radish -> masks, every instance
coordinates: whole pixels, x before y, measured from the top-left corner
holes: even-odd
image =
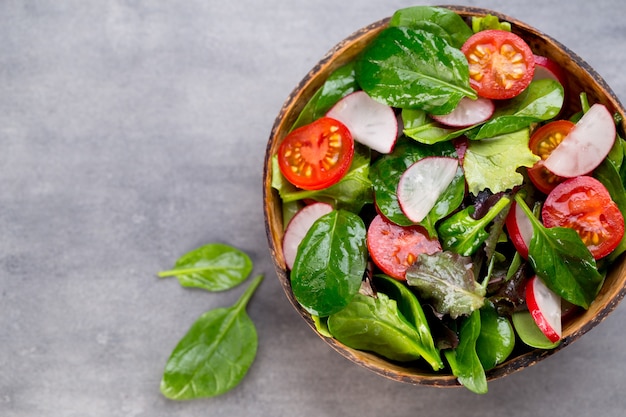
[[[556,175],[569,178],[587,174],[596,168],[605,159],[615,142],[616,130],[612,115],[604,105],[596,103],[586,112],[569,133],[544,161],[544,167]]]
[[[290,269],[292,269],[296,256],[298,247],[308,231],[315,221],[324,215],[330,213],[334,208],[329,204],[320,202],[316,202],[306,206],[296,213],[294,217],[289,222],[284,233],[282,245],[286,266]]]
[[[533,228],[530,220],[520,206],[514,201],[512,204],[506,219],[506,226],[513,244],[515,248],[524,259],[528,259],[528,250],[533,234]]]
[[[541,330],[550,341],[555,342],[561,339],[562,332],[561,317],[561,298],[548,288],[539,277],[533,276],[528,282],[526,288],[526,301],[530,312],[535,322]]]
[[[363,91],[356,91],[344,97],[335,104],[326,114],[325,116],[338,120],[348,127],[352,135],[354,140],[367,146],[374,150],[384,154],[390,153],[394,148],[398,134],[398,120],[392,108],[373,99]]]
[[[489,99],[480,97],[476,99],[472,99],[464,97],[457,106],[451,113],[443,115],[431,115],[431,118],[442,124],[453,127],[468,127],[486,121],[493,115],[495,108],[493,101]]]
[[[535,66],[534,79],[543,79],[548,78],[556,80],[558,82],[565,88],[566,84],[566,78],[564,72],[560,66],[555,62],[545,56],[535,55]]]
[[[426,157],[414,163],[401,175],[397,189],[397,196],[400,207],[404,214],[413,222],[418,223],[422,221],[434,206],[439,197],[451,183],[455,176],[459,166],[457,158],[445,157]]]

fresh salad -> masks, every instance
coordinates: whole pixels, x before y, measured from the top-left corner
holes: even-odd
[[[272,184],[282,199],[285,230],[282,245],[294,296],[315,321],[320,332],[352,348],[375,353],[393,362],[412,364],[455,375],[460,384],[477,393],[487,392],[486,371],[505,361],[515,349],[553,349],[562,341],[562,322],[594,303],[610,264],[626,249],[624,229],[626,166],[624,141],[618,134],[619,117],[581,93],[578,111],[566,115],[567,81],[561,68],[547,57],[536,55],[528,44],[495,16],[475,17],[469,23],[447,8],[419,6],[399,10],[357,58],[333,72],[307,103],[272,159]]]

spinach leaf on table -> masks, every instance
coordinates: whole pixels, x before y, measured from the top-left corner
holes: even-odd
[[[210,291],[222,291],[230,289],[242,283],[248,276],[252,270],[252,263],[248,255],[241,251],[228,245],[217,243],[212,243],[200,247],[185,254],[176,261],[173,269],[159,272],[158,277],[167,277],[176,276],[182,286],[201,288]]]
[[[183,400],[220,395],[235,387],[244,377],[253,362],[257,352],[258,338],[255,326],[246,311],[247,304],[263,278],[260,274],[251,283],[239,299],[233,306],[209,311],[200,316],[176,346],[166,364],[160,388],[163,395],[170,399]]]
[[[438,36],[421,29],[412,29],[405,27],[389,27],[381,31],[378,35],[363,52],[356,64],[357,81],[363,90],[374,99],[396,108],[410,108],[421,109],[432,114],[446,114],[453,110],[463,97],[476,98],[476,92],[469,86],[469,70],[467,61],[463,53]]]
[[[366,229],[362,219],[356,214],[343,210],[335,210],[315,221],[299,246],[291,274],[292,291],[295,297],[305,310],[312,314],[322,317],[330,315],[344,308],[358,292],[367,264]]]

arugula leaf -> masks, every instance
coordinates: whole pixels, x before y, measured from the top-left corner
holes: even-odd
[[[520,166],[532,167],[540,158],[532,153],[528,147],[529,137],[529,129],[523,129],[516,132],[478,141],[469,141],[468,147],[465,153],[463,165],[469,192],[476,196],[480,191],[487,189],[494,193],[506,191],[523,183],[524,178],[517,170]]]
[[[445,39],[453,46],[460,49],[467,39],[473,34],[470,28],[460,16],[452,10],[440,7],[424,6],[413,6],[397,10],[392,16],[389,22],[389,26],[394,26],[424,29]]]
[[[331,334],[342,343],[355,349],[374,352],[389,359],[404,362],[420,359],[426,352],[421,344],[419,335],[410,323],[400,314],[395,301],[383,293],[378,293],[377,297],[371,297],[359,293],[352,300],[346,308],[328,317],[328,327]],[[432,364],[435,370],[440,369],[439,360]]]
[[[475,210],[475,206],[470,206],[465,209],[454,214],[441,223],[438,228],[439,237],[444,250],[449,250],[464,256],[469,256],[475,253],[490,235],[485,229],[496,217],[503,210],[508,207],[510,200],[508,197],[504,196],[493,205],[483,217],[476,219],[471,216]]]
[[[571,303],[587,309],[598,293],[605,278],[598,271],[595,260],[574,229],[560,227],[546,228],[536,219],[518,192],[515,197],[515,201],[524,211],[531,222],[533,229],[533,235],[529,245],[529,260],[535,272],[553,292]]]
[[[244,377],[254,360],[257,352],[258,340],[256,329],[246,311],[246,307],[252,295],[264,277],[260,275],[255,278],[240,298],[233,306],[209,311],[200,316],[176,346],[166,364],[160,387],[161,392],[169,399],[183,400],[220,395],[235,387]]]
[[[466,133],[467,137],[473,140],[489,138],[515,132],[529,126],[533,123],[550,119],[558,115],[563,105],[564,99],[564,90],[560,83],[551,79],[541,79],[532,81],[528,87],[519,95],[512,99],[504,106],[499,106],[493,116],[486,122]]]
[[[368,46],[357,61],[356,68],[357,82],[372,98],[396,108],[418,108],[433,114],[446,114],[453,110],[464,96],[476,98],[476,92],[469,86],[469,71],[466,58],[460,50],[453,47],[443,39],[421,29],[412,29],[404,27],[387,27]]]
[[[343,210],[335,210],[315,221],[300,244],[291,274],[291,281],[293,294],[305,310],[312,314],[322,317],[330,315],[344,308],[359,290],[367,262],[366,237],[366,229],[362,219],[356,214]]]
[[[444,351],[445,356],[449,363],[453,373],[461,384],[471,391],[478,394],[487,394],[488,388],[485,372],[476,351],[476,342],[480,334],[481,326],[480,310],[475,310],[468,318],[464,319],[459,330],[459,344],[456,349]]]
[[[310,123],[325,115],[328,110],[343,97],[359,89],[355,76],[354,61],[348,63],[332,72],[321,87],[314,94],[301,111],[292,128],[292,130]]]
[[[225,244],[214,243],[202,246],[185,254],[176,261],[173,269],[160,272],[156,275],[161,278],[175,276],[183,287],[191,287],[202,288],[209,291],[222,291],[230,289],[242,283],[248,276],[252,270],[252,262],[248,255],[237,249]]]
[[[443,251],[432,255],[420,254],[417,262],[407,269],[406,278],[408,285],[415,287],[423,298],[432,300],[435,308],[440,314],[449,314],[452,319],[469,314],[473,311],[482,307],[485,301],[485,290],[474,278],[471,259],[448,251]]]

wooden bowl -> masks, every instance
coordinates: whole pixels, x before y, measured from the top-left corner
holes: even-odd
[[[364,48],[388,23],[388,17],[359,30],[332,48],[304,78],[286,100],[275,121],[267,145],[264,167],[264,209],[266,230],[271,254],[279,280],[289,301],[314,331],[335,350],[351,361],[387,378],[408,383],[441,387],[460,386],[456,378],[450,374],[435,373],[427,368],[406,367],[369,353],[352,349],[332,338],[326,337],[318,333],[310,316],[299,304],[292,293],[289,277],[282,251],[283,224],[280,198],[271,185],[272,172],[271,159],[276,152],[280,142],[287,133],[305,104],[333,70],[355,58]],[[494,11],[472,7],[444,6],[454,11],[464,18],[469,19],[474,16],[494,15],[512,24],[512,31],[525,39],[536,54],[546,56],[560,64],[567,76],[565,111],[571,114],[580,108],[579,94],[583,91],[587,93],[590,103],[598,102],[606,105],[611,113],[617,112],[623,116],[626,114],[624,108],[605,81],[583,60],[563,45],[549,36],[518,20]],[[611,269],[599,294],[588,310],[574,316],[563,323],[563,340],[557,348],[552,350],[532,349],[517,349],[508,360],[486,373],[489,381],[512,373],[534,364],[566,347],[598,324],[612,312],[626,293],[626,260],[622,257]],[[626,128],[626,117],[618,128],[623,132]]]

